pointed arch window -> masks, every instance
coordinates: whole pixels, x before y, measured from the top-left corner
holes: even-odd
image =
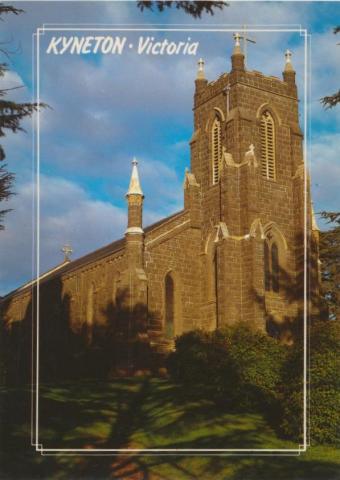
[[[212,295],[215,301],[216,301],[217,297],[217,279],[218,273],[217,256],[217,252],[216,247],[214,253],[212,260],[212,280],[211,278],[212,284]]]
[[[119,300],[117,297],[119,296],[119,292],[121,277],[121,275],[119,271],[117,271],[114,275],[113,280],[112,299],[112,304],[115,305],[117,304],[117,300]]]
[[[173,277],[169,271],[165,278],[165,336],[170,339],[174,338],[175,332],[175,286]]]
[[[261,172],[263,177],[267,179],[275,180],[276,175],[275,156],[275,127],[274,120],[272,116],[269,111],[265,111],[261,117],[260,131],[261,143]]]
[[[212,176],[213,186],[219,182],[220,174],[220,161],[222,148],[221,145],[221,123],[220,118],[216,115],[215,119],[212,126]]]
[[[278,247],[276,242],[269,243],[267,239],[264,243],[264,282],[265,290],[268,291],[279,292],[280,289],[279,284],[279,272],[280,268],[279,261],[279,252]]]
[[[279,292],[279,256],[278,247],[276,243],[273,243],[271,247],[271,265],[272,273],[271,271],[272,283],[272,290],[275,292]]]
[[[267,241],[265,241],[264,244],[264,278],[265,290],[270,292],[271,288],[271,282],[270,261],[269,250],[269,246]]]
[[[86,313],[86,322],[88,326],[92,325],[93,324],[94,310],[94,286],[92,282],[88,290],[87,302]]]

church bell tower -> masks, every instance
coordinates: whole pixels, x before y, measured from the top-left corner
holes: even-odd
[[[199,61],[197,77],[195,81],[194,110],[194,132],[191,141],[191,183],[199,186],[200,198],[200,225],[202,234],[201,249],[202,255],[201,310],[202,326],[211,329],[239,321],[254,322],[256,326],[290,342],[291,331],[288,327],[302,312],[303,259],[304,227],[305,173],[302,142],[303,138],[299,123],[298,100],[294,69],[291,60],[291,53],[287,51],[282,79],[246,69],[239,34],[234,34],[235,43],[231,58],[231,70],[210,83],[205,77],[203,60]],[[308,218],[311,213],[308,199]]]

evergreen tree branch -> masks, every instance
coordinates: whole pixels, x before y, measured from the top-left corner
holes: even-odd
[[[29,117],[36,111],[40,108],[46,107],[47,105],[43,103],[38,104],[36,103],[24,103],[18,104],[15,102],[3,100],[0,98],[0,138],[6,135],[5,131],[8,130],[12,131],[14,133],[21,131],[25,131],[23,127],[21,126],[21,122],[25,117]],[[0,90],[0,96],[1,98],[2,93]]]
[[[11,190],[14,180],[14,174],[10,173],[6,170],[6,165],[3,165],[0,169],[0,201],[8,200],[10,196],[15,195]],[[4,228],[2,221],[4,217],[11,209],[2,209],[0,212],[0,230],[3,230]]]
[[[137,6],[142,12],[145,9],[153,11],[154,7],[159,11],[162,12],[167,8],[171,8],[174,6],[177,10],[182,10],[186,13],[194,18],[201,18],[202,14],[205,13],[212,15],[215,13],[214,9],[218,9],[221,10],[229,5],[224,1],[157,1],[137,1]]]
[[[323,296],[328,306],[329,312],[329,317],[332,319],[340,319],[340,212],[328,212],[324,211],[319,214],[330,223],[336,224],[335,226],[326,231],[320,232],[320,241],[319,248],[322,271],[322,283],[321,288]]]
[[[13,14],[18,15],[25,12],[23,11],[25,10],[19,9],[11,5],[7,5],[2,3],[0,3],[0,16],[4,14],[12,13]],[[2,20],[1,17],[0,20]]]
[[[324,107],[325,108],[327,109],[335,107],[340,101],[340,90],[337,90],[339,91],[330,96],[326,96],[320,99],[320,100]],[[339,25],[335,27],[334,26],[333,33],[336,34],[340,32],[340,25]]]
[[[24,130],[21,123],[24,118],[32,116],[32,114],[42,107],[47,106],[42,103],[18,103],[7,98],[8,92],[23,87],[21,86],[6,88],[0,88],[0,137],[5,137],[8,131],[15,133]],[[14,180],[14,174],[7,171],[6,165],[0,165],[0,202],[8,200],[11,195],[13,195],[12,188]],[[0,20],[2,15],[10,13],[18,15],[24,12],[23,10],[10,5],[0,3]],[[2,47],[10,42],[4,41],[0,43],[0,52],[8,58],[15,52],[11,52]],[[0,77],[3,77],[8,70],[8,65],[5,63],[0,63]],[[5,215],[10,209],[0,209],[0,230],[4,228],[2,222]],[[6,157],[4,148],[0,144],[0,162],[2,162]]]
[[[321,217],[328,220],[328,223],[335,222],[340,224],[340,212],[331,212],[323,211],[318,214],[322,216]]]
[[[0,63],[0,77],[3,77],[8,70],[8,65],[5,63]]]
[[[330,96],[326,96],[320,99],[321,102],[326,109],[332,108],[337,105],[340,101],[340,90],[334,94]]]

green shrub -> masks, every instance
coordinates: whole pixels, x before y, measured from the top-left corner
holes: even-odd
[[[275,403],[278,398],[282,367],[286,354],[287,347],[280,344],[277,340],[258,330],[255,330],[244,324],[239,324],[229,329],[231,337],[230,342],[230,356],[235,369],[237,368],[239,373],[239,386],[241,399],[244,406],[254,406],[267,408]]]
[[[302,340],[298,340],[292,347],[284,346],[263,332],[253,329],[245,324],[238,324],[211,332],[197,330],[184,334],[176,340],[176,350],[169,358],[168,369],[173,378],[187,386],[200,385],[198,392],[229,409],[259,411],[265,414],[275,427],[279,427],[282,434],[297,442],[302,441],[303,413],[303,368],[304,350]],[[310,331],[310,363],[309,367],[310,389],[310,433],[312,443],[338,443],[340,428],[339,416],[340,406],[340,323],[333,321],[320,321],[313,324]]]
[[[340,325],[335,321],[317,321],[310,328],[309,371],[309,415],[310,437],[312,443],[339,443],[340,424],[339,420],[340,402]],[[286,436],[301,441],[302,437],[303,411],[303,348],[301,343],[297,343],[292,347],[282,374],[282,382],[284,386],[283,395],[283,410],[282,431]]]
[[[311,329],[310,350],[310,425],[311,441],[314,443],[340,443],[340,363],[340,324],[336,321],[328,321],[324,322],[318,322],[313,325]]]
[[[168,368],[171,375],[178,381],[188,384],[202,384],[201,395],[208,395],[218,403],[235,409],[256,409],[269,413],[273,408],[276,412],[281,369],[285,356],[286,347],[279,344],[276,340],[261,332],[241,323],[211,332],[205,332],[198,330],[187,333],[178,338],[176,342],[176,350],[169,358]]]
[[[298,443],[302,442],[303,426],[303,348],[302,341],[300,340],[290,348],[281,373],[282,378],[281,382],[282,386],[282,418],[278,419],[281,424],[279,426],[281,432],[285,437],[289,438]]]
[[[209,387],[220,384],[221,378],[227,373],[230,360],[227,354],[227,346],[223,338],[214,338],[212,333],[199,330],[195,330],[184,334],[176,339],[176,351],[170,355],[167,366],[171,375],[178,381],[189,384],[203,385]]]

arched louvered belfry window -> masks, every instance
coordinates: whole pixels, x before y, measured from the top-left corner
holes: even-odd
[[[220,163],[222,147],[221,146],[221,123],[220,119],[216,114],[212,127],[212,180],[213,184],[217,184],[219,182],[220,172]]]
[[[266,292],[271,290],[271,270],[270,263],[269,246],[267,241],[265,241],[264,244],[264,284]]]
[[[275,292],[279,292],[279,256],[278,247],[276,243],[273,243],[271,247],[271,270],[272,290]]]
[[[261,172],[263,177],[268,179],[275,180],[276,175],[275,158],[275,126],[273,118],[269,111],[265,111],[261,117],[260,131],[261,141]]]
[[[173,277],[170,271],[165,278],[165,326],[164,324],[165,330],[165,336],[170,339],[174,338],[175,330],[175,286]]]

